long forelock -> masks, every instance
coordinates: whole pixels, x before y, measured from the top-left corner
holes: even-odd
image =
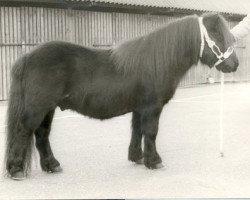
[[[149,74],[152,76],[156,76],[167,71],[174,71],[173,67],[180,65],[181,60],[186,56],[187,48],[189,48],[193,53],[190,55],[195,62],[198,62],[198,56],[200,41],[199,28],[198,23],[197,16],[189,16],[177,20],[159,28],[156,30],[146,35],[135,38],[122,43],[112,49],[112,58],[116,64],[117,70],[125,74],[133,73],[137,73],[139,75],[145,75],[145,73]]]
[[[230,32],[230,31],[225,19],[221,16],[219,17],[218,26],[218,31],[222,34],[224,42],[224,45],[227,47],[232,45],[234,41],[233,36]]]

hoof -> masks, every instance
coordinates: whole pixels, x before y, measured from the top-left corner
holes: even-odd
[[[154,169],[159,169],[164,168],[164,165],[161,163],[159,163],[155,165]]]
[[[165,166],[161,163],[158,163],[155,167],[155,169],[160,169],[164,167]]]
[[[60,166],[56,166],[58,167],[53,168],[48,172],[50,173],[59,173],[63,171],[61,167]]]
[[[25,176],[23,172],[15,172],[15,173],[11,175],[11,179],[15,180],[20,181],[25,179]]]
[[[161,163],[159,163],[155,165],[150,168],[151,169],[159,169],[164,168],[164,165]]]
[[[142,159],[136,161],[136,164],[144,164],[144,158],[140,158]]]

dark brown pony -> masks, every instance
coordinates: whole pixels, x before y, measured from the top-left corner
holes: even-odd
[[[70,109],[87,116],[99,119],[106,119],[132,112],[132,136],[129,148],[128,159],[133,162],[142,163],[147,167],[152,169],[161,167],[162,160],[157,152],[155,142],[158,130],[158,123],[163,106],[172,98],[180,80],[189,69],[200,61],[212,68],[217,59],[206,43],[201,59],[199,53],[201,46],[201,37],[197,16],[188,16],[170,23],[148,34],[125,42],[113,48],[105,50],[91,48],[64,42],[50,42],[42,45],[19,59],[12,68],[12,83],[10,91],[8,110],[8,121],[6,159],[6,168],[9,175],[14,179],[23,179],[30,168],[33,136],[35,135],[36,145],[39,152],[42,170],[49,172],[56,172],[61,171],[60,165],[53,155],[49,140],[50,129],[55,109],[60,106],[61,110]],[[217,14],[203,15],[203,22],[211,38],[223,52],[235,42],[223,18]],[[230,57],[220,64],[216,68],[225,72],[235,71],[238,65],[238,60],[234,52]],[[144,136],[144,150],[140,147]]]

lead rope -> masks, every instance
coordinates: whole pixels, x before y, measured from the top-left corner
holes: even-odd
[[[200,58],[201,58],[203,53],[205,44],[205,40],[207,41],[208,45],[211,49],[218,59],[218,60],[215,64],[215,66],[219,64],[229,57],[233,52],[233,48],[231,47],[230,46],[224,54],[223,54],[215,43],[212,41],[211,40],[207,33],[206,29],[203,24],[203,19],[204,18],[200,17],[198,19],[200,31],[201,39]],[[221,75],[220,78],[220,105],[219,124],[219,145],[220,157],[224,157],[223,147],[224,139],[224,73],[222,72],[219,74]],[[216,46],[220,53],[220,55],[219,55],[213,50],[213,46]],[[224,59],[222,58],[223,56],[224,58]]]
[[[220,157],[224,157],[223,147],[224,139],[224,122],[223,124],[224,120],[224,74],[223,72],[219,73],[221,74],[220,81],[221,82],[220,87],[220,114],[219,118],[220,117],[219,121],[220,125],[219,140]]]

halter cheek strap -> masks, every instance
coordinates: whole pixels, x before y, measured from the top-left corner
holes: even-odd
[[[200,59],[202,57],[204,49],[205,44],[204,35],[204,26],[202,21],[203,19],[204,18],[200,17],[198,18],[200,31],[201,41],[200,55]]]
[[[218,60],[214,65],[215,66],[219,65],[221,63],[226,59],[230,57],[234,50],[233,46],[228,47],[227,51],[224,53],[222,53],[220,49],[213,40],[211,40],[206,29],[206,28],[203,23],[203,18],[201,17],[198,18],[199,23],[201,39],[200,57],[200,58],[202,57],[205,45],[205,41],[206,41],[209,47],[216,56]]]

